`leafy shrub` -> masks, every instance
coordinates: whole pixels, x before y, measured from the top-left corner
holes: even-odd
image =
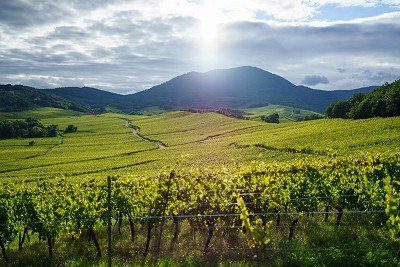
[[[277,113],[273,113],[273,114],[266,116],[264,115],[260,117],[262,121],[264,121],[270,123],[279,123],[279,114]]]
[[[0,138],[4,139],[7,138],[18,138],[39,137],[46,137],[44,136],[54,137],[58,135],[58,125],[51,125],[46,127],[36,119],[32,118],[28,118],[24,121],[16,120],[12,121],[8,120],[0,121]]]
[[[64,131],[66,133],[70,133],[77,132],[77,126],[70,124],[72,125],[68,125]]]
[[[57,136],[59,131],[58,130],[58,125],[53,125],[55,124],[48,126],[47,129],[47,136],[52,137],[53,137]]]

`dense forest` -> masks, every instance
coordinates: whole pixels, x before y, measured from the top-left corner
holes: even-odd
[[[347,100],[340,100],[328,106],[326,110],[327,116],[333,118],[344,118],[359,119],[375,117],[385,117],[400,116],[400,79],[394,82],[389,84],[387,83],[380,87],[369,93],[357,93]]]

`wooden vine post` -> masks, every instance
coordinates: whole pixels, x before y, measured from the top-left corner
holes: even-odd
[[[107,218],[108,222],[107,237],[107,256],[108,266],[111,267],[112,265],[112,259],[111,236],[111,226],[112,228],[111,219],[111,178],[109,175],[107,178]]]

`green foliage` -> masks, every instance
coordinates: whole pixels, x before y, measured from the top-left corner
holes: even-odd
[[[13,193],[7,186],[1,189],[0,194],[0,245],[3,246],[8,243],[13,241],[16,235],[17,231],[17,223],[13,207],[13,201],[12,197]],[[3,254],[3,256],[7,256]]]
[[[390,179],[389,177],[384,180],[385,184],[386,198],[386,210],[385,208],[386,213],[389,218],[387,222],[391,236],[394,240],[400,243],[400,216],[399,212],[400,208],[400,181],[395,179]]]
[[[326,113],[328,117],[333,118],[346,118],[350,108],[347,102],[348,101],[340,100],[332,104],[326,109]]]
[[[193,225],[202,225],[222,227],[231,225],[232,221],[224,217],[205,217],[214,214],[232,214],[239,210],[241,223],[249,237],[249,246],[260,249],[274,244],[273,232],[274,226],[271,220],[255,216],[259,214],[278,214],[287,210],[293,213],[321,212],[341,206],[346,212],[369,212],[370,224],[376,229],[386,230],[381,223],[387,221],[391,235],[398,239],[398,203],[399,187],[397,179],[400,168],[400,154],[392,155],[370,155],[325,161],[299,161],[293,164],[267,164],[259,163],[240,168],[214,170],[198,169],[165,172],[158,175],[138,178],[124,177],[112,180],[112,209],[117,213],[128,214],[134,222],[143,222],[158,223],[170,215],[200,215],[189,221]],[[54,249],[55,240],[63,236],[73,236],[78,237],[87,232],[92,238],[96,238],[94,233],[103,226],[106,213],[106,189],[105,180],[83,180],[78,183],[61,180],[40,181],[29,185],[8,184],[0,188],[0,218],[6,227],[0,228],[0,236],[4,242],[13,242],[17,231],[30,231],[38,234],[40,238],[48,240],[49,252]],[[381,261],[372,255],[364,261],[371,262]],[[379,212],[386,208],[387,215]],[[238,205],[232,205],[236,200]]]
[[[346,118],[359,119],[375,117],[385,117],[400,116],[400,79],[390,84],[387,83],[371,92],[364,94],[356,94],[346,101],[341,100],[331,104],[325,111],[328,117],[335,118]]]
[[[266,116],[262,116],[260,117],[262,121],[264,121],[270,123],[279,123],[279,114],[277,113],[273,113],[273,114]]]
[[[273,221],[268,221],[265,225],[261,218],[257,218],[251,222],[249,218],[249,213],[242,197],[238,197],[237,200],[238,207],[241,212],[240,218],[242,221],[242,225],[250,235],[249,244],[250,247],[257,248],[263,247],[267,245],[271,242],[272,236],[272,231]]]
[[[58,125],[53,124],[48,126],[47,127],[47,136],[50,137],[55,137],[57,136],[59,132],[58,127]]]
[[[317,114],[314,113],[314,114],[304,116],[303,120],[305,121],[314,120],[325,118],[321,115]]]
[[[69,125],[68,125],[64,131],[64,133],[70,133],[77,132],[77,126],[76,126],[72,124],[71,124]]]
[[[12,121],[13,120],[0,121],[0,138],[16,138],[39,137],[43,137],[47,136],[50,137],[54,137],[58,135],[58,126],[53,124],[46,127],[36,119],[28,118],[23,121],[16,120]]]

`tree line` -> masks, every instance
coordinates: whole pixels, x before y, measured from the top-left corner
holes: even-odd
[[[44,126],[41,122],[36,119],[32,118],[28,118],[24,120],[8,120],[0,121],[0,139],[17,138],[54,137],[56,137],[60,132],[57,125],[53,124],[48,126]],[[64,131],[64,133],[69,133],[77,131],[77,127],[73,125],[68,125]]]
[[[390,84],[387,83],[369,93],[360,93],[354,94],[349,100],[340,100],[328,106],[325,112],[329,118],[342,118],[361,119],[375,117],[391,117],[400,115],[400,79]]]

